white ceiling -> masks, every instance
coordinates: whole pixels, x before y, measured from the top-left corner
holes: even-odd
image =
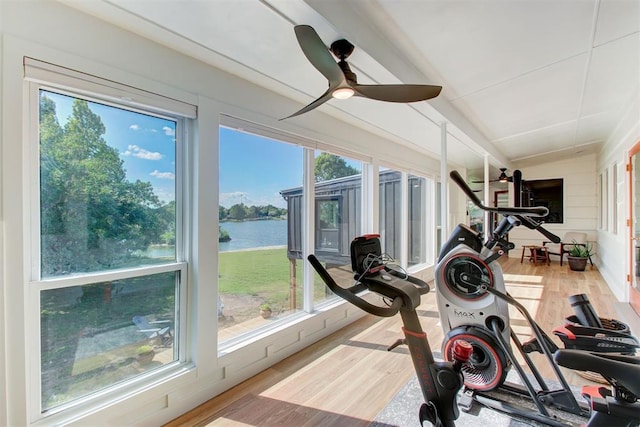
[[[596,151],[640,94],[640,0],[298,0],[92,0],[62,0],[68,4],[296,100],[302,108],[326,90],[326,79],[310,65],[298,46],[292,27],[297,24],[311,24],[327,45],[339,38],[348,38],[357,48],[348,60],[360,83],[411,83],[443,85],[442,95],[430,101],[410,104],[394,104],[355,98],[344,101],[332,100],[307,115],[326,113],[436,156],[440,155],[440,123],[447,122],[449,159],[469,168],[481,168],[485,153],[494,167],[541,163],[548,159]],[[277,112],[284,117],[296,111]]]

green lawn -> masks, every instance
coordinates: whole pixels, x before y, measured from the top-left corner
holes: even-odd
[[[220,252],[219,257],[219,290],[222,295],[226,294],[259,296],[276,309],[289,307],[290,279],[290,262],[287,256],[286,248],[256,250],[229,252]],[[298,300],[297,306],[301,305],[302,288],[303,260],[296,260],[296,268]],[[316,276],[315,295],[324,294],[324,286]]]

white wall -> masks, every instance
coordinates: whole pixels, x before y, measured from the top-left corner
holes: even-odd
[[[622,115],[616,131],[606,143],[600,152],[597,164],[597,173],[608,173],[609,212],[613,212],[611,208],[616,203],[618,215],[614,218],[611,214],[605,228],[598,231],[598,239],[601,263],[600,271],[603,276],[618,299],[623,302],[628,302],[629,285],[627,281],[627,275],[631,271],[630,258],[636,254],[630,254],[629,240],[630,236],[629,228],[626,224],[630,212],[629,179],[626,169],[629,151],[635,143],[640,142],[640,86],[635,89],[636,96],[632,98],[633,102]],[[617,164],[617,177],[612,177],[612,164]],[[614,184],[617,188],[617,202],[612,199]],[[618,227],[613,227],[616,222]]]
[[[586,232],[588,236],[588,241],[592,243],[597,253],[597,215],[598,197],[597,193],[596,154],[590,154],[580,157],[571,158],[532,166],[518,168],[522,171],[524,180],[554,179],[562,177],[564,188],[563,196],[564,214],[564,220],[562,224],[545,224],[543,227],[562,238],[565,232],[572,231]],[[516,246],[515,250],[509,252],[509,257],[520,257],[522,245],[540,245],[546,238],[538,232],[523,227],[519,227],[509,232],[509,238]]]
[[[36,297],[29,294],[27,256],[29,249],[29,175],[28,148],[23,115],[26,107],[23,86],[22,58],[28,56],[198,105],[200,119],[197,125],[198,140],[192,168],[195,187],[192,221],[196,229],[214,230],[217,207],[217,142],[219,114],[224,113],[335,145],[343,149],[368,153],[376,162],[402,165],[416,173],[438,176],[440,166],[438,161],[402,146],[389,150],[389,141],[337,121],[319,112],[290,121],[278,122],[279,118],[299,108],[299,104],[197,61],[53,1],[0,2],[1,53],[2,173],[2,207],[0,301],[3,305],[0,330],[4,350],[0,357],[0,425],[43,425],[73,420],[78,425],[160,425],[354,320],[362,312],[345,304],[307,317],[292,327],[258,339],[238,351],[218,358],[215,332],[217,319],[210,307],[215,306],[215,267],[200,259],[217,259],[214,243],[194,238],[192,250],[197,254],[189,273],[192,341],[190,359],[195,363],[162,383],[151,383],[143,390],[132,390],[125,400],[114,401],[107,397],[76,410],[60,413],[38,421],[38,409],[31,407],[27,396],[35,391],[28,385],[38,379],[29,370],[29,359],[35,354],[28,334],[33,320],[26,315],[26,308],[33,309]]]

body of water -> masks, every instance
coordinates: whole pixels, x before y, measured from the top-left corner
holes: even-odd
[[[219,242],[221,252],[228,251],[272,246],[286,246],[287,242],[287,220],[257,220],[255,221],[227,222],[220,222],[221,227],[228,232],[231,238],[230,242]]]
[[[221,252],[275,246],[286,246],[287,242],[287,220],[258,220],[256,221],[226,222],[219,223],[223,229],[228,232],[232,240],[228,242],[219,242]],[[170,245],[155,245],[150,247],[142,254],[151,258],[171,258],[175,256],[175,247]]]

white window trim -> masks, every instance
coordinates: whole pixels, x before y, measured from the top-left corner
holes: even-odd
[[[186,363],[190,357],[187,351],[187,334],[189,281],[187,260],[188,251],[189,209],[187,204],[190,185],[187,174],[189,136],[187,119],[196,118],[197,108],[192,105],[55,65],[24,57],[25,97],[25,127],[27,176],[29,180],[28,212],[30,212],[30,222],[25,232],[29,240],[29,248],[24,259],[27,266],[25,297],[26,329],[26,343],[38,343],[29,346],[26,383],[28,415],[30,422],[39,423],[48,420],[66,420],[86,415],[98,409],[121,400],[126,395],[144,390],[154,384],[160,384],[193,368]],[[177,262],[124,269],[110,270],[72,275],[40,278],[39,134],[39,93],[41,89],[99,102],[108,105],[176,121],[176,205],[184,208],[176,210],[176,241],[183,243],[176,245]],[[176,318],[178,355],[175,361],[157,369],[137,376],[46,410],[42,408],[41,400],[40,295],[41,291],[161,273],[174,271],[179,275],[180,285],[176,303]]]

